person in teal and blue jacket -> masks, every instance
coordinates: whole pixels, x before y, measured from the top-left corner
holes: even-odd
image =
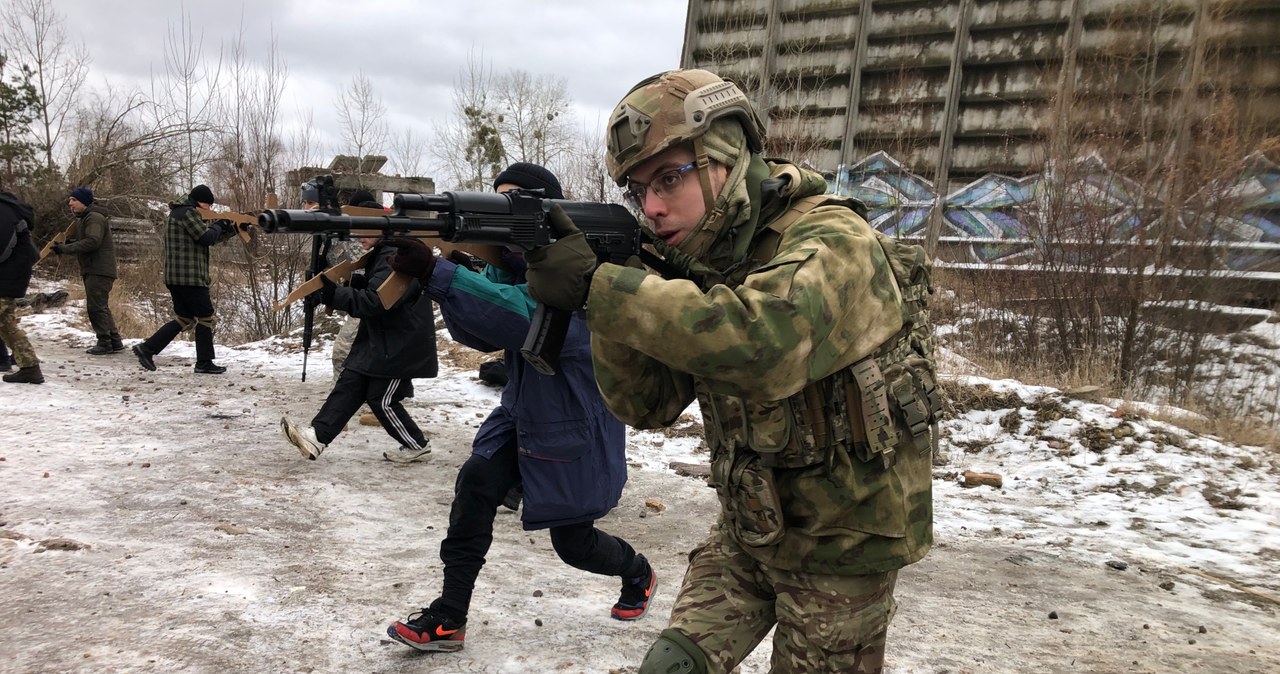
[[[524,530],[548,529],[554,549],[565,563],[588,572],[620,578],[623,590],[609,613],[618,620],[635,620],[646,614],[657,577],[646,559],[622,539],[597,529],[594,523],[617,505],[626,479],[624,426],[605,406],[594,380],[588,333],[581,317],[573,317],[555,375],[540,374],[519,355],[535,306],[523,281],[524,261],[518,253],[505,255],[506,271],[489,265],[480,273],[450,259],[436,259],[431,250],[415,239],[392,240],[398,251],[391,268],[423,280],[426,294],[439,305],[447,327],[456,342],[486,352],[503,349],[509,377],[499,406],[493,410],[474,437],[472,454],[459,471],[447,534],[439,550],[444,567],[443,592],[430,605],[387,628],[388,636],[421,651],[457,651],[463,646],[473,587],[492,542],[495,512],[513,486],[524,484],[522,518]],[[535,164],[515,163],[498,175],[493,185],[499,193],[517,189],[540,191],[544,198],[563,199],[560,183],[550,171]]]

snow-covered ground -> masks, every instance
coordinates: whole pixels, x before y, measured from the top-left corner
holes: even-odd
[[[226,376],[193,375],[194,345],[179,340],[157,358],[158,372],[143,372],[130,353],[89,357],[82,301],[21,317],[43,361],[46,385],[0,384],[0,672],[249,671],[632,672],[665,623],[689,550],[704,536],[717,508],[713,494],[699,480],[675,475],[669,462],[703,463],[694,409],[675,432],[631,432],[629,443],[632,472],[622,504],[600,524],[651,557],[661,583],[652,613],[634,624],[607,619],[617,586],[559,563],[544,532],[522,532],[514,515],[499,513],[494,547],[476,592],[464,652],[420,655],[385,638],[385,626],[436,597],[440,580],[438,546],[446,526],[454,474],[468,452],[470,437],[499,394],[475,380],[473,368],[446,364],[439,379],[419,381],[408,409],[434,438],[430,464],[399,466],[382,461],[380,451],[392,442],[380,429],[355,424],[315,462],[306,461],[278,435],[280,415],[309,420],[329,390],[328,344],[311,354],[304,384],[296,336],[218,348]],[[935,470],[936,549],[900,576],[898,614],[890,633],[890,672],[1280,671],[1280,457],[1267,449],[1229,445],[1136,415],[1137,406],[1072,400],[1049,388],[955,376],[946,383],[952,401]],[[965,470],[1000,474],[1003,488],[960,486]],[[765,643],[740,669],[742,674],[766,672],[770,648]]]

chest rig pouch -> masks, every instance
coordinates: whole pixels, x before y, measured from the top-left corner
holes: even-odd
[[[927,296],[932,292],[926,258],[921,247],[903,245],[884,235],[877,236],[889,260],[903,300],[904,327],[876,352],[782,400],[762,401],[718,394],[697,383],[696,393],[703,416],[706,438],[712,453],[712,482],[721,497],[726,516],[738,539],[749,546],[766,546],[779,541],[787,530],[775,471],[829,468],[837,463],[835,453],[846,454],[865,470],[884,471],[896,465],[898,451],[905,448],[927,456],[933,447],[934,425],[941,407],[933,364],[933,341],[926,308]],[[776,235],[756,246],[752,258],[767,260],[773,256],[782,230],[809,209],[828,201],[829,197],[807,198],[769,227]]]

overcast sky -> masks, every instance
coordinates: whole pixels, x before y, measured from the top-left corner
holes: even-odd
[[[255,3],[92,0],[56,0],[52,6],[63,16],[70,39],[83,41],[92,59],[90,83],[149,89],[152,73],[163,73],[166,34],[182,25],[184,11],[203,36],[204,50],[215,63],[218,51],[243,28],[253,61],[265,61],[273,33],[289,72],[283,122],[296,125],[302,111],[311,110],[327,156],[332,155],[341,131],[334,105],[337,91],[363,70],[387,108],[387,120],[393,135],[411,127],[419,137],[429,137],[432,123],[444,123],[450,111],[453,87],[470,55],[479,55],[499,74],[519,69],[536,76],[550,75],[564,78],[582,125],[600,128],[614,105],[631,86],[648,75],[679,66],[687,4],[684,0],[515,2],[511,0],[424,1],[368,0],[341,2],[330,0],[259,0]]]

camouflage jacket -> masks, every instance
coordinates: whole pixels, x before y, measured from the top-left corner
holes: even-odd
[[[759,439],[775,431],[779,402],[871,355],[903,327],[901,300],[887,260],[869,224],[843,205],[822,205],[806,213],[784,231],[774,257],[751,272],[739,286],[715,285],[705,292],[691,281],[662,279],[641,269],[605,264],[594,273],[587,305],[597,381],[612,412],[637,429],[670,425],[697,396],[701,404],[707,441],[712,451],[712,481],[722,502],[721,523],[750,555],[766,564],[796,571],[853,575],[895,570],[924,556],[932,542],[930,458],[911,451],[892,467],[860,461],[848,451],[833,451],[817,464],[763,469],[778,506],[781,534],[761,545],[730,524],[741,512],[755,508],[757,497],[738,480],[743,470],[754,470]],[[792,200],[820,192],[809,180],[777,198]],[[777,215],[784,210],[766,202],[760,211]]]

